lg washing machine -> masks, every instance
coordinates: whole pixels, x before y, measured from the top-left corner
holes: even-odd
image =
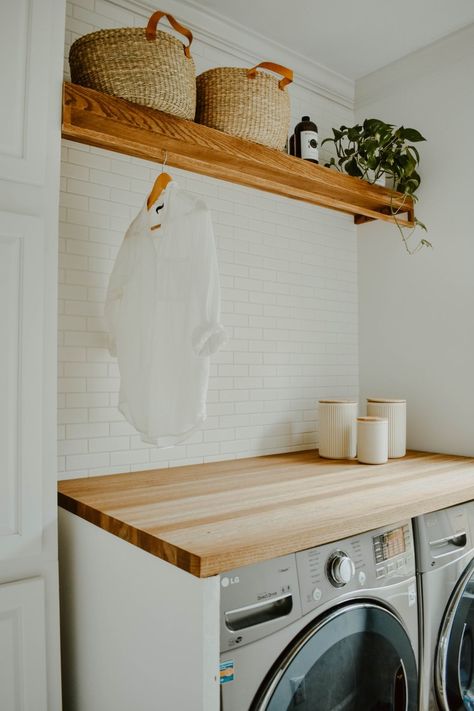
[[[417,600],[414,553],[411,522],[403,522],[344,540],[231,571],[221,576],[221,711],[417,711]]]
[[[414,520],[419,581],[421,647],[420,656],[420,711],[474,711],[474,501],[422,516]]]

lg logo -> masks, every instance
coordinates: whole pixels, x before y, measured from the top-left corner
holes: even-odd
[[[229,585],[238,584],[240,581],[238,576],[233,576],[235,577],[223,577],[221,580],[221,586],[224,588],[228,587]]]

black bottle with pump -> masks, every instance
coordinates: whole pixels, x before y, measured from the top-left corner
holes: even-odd
[[[319,152],[318,147],[319,143],[318,138],[318,129],[316,124],[310,120],[310,116],[303,116],[301,122],[296,125],[294,131],[295,143],[294,147],[296,156],[314,163],[319,163]]]

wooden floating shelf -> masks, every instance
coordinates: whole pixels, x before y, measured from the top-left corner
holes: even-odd
[[[64,86],[62,136],[70,140],[161,163],[166,150],[168,165],[318,205],[353,215],[356,224],[375,219],[394,222],[390,206],[405,214],[407,219],[397,216],[398,224],[411,227],[414,222],[413,204],[411,200],[391,190],[335,171],[229,135],[219,131],[71,83],[66,82]]]

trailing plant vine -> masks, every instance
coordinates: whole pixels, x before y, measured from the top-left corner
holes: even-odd
[[[417,129],[401,127],[397,128],[378,119],[366,119],[363,123],[350,127],[342,126],[338,129],[332,129],[333,136],[323,140],[322,145],[328,142],[334,143],[337,158],[333,157],[325,165],[375,184],[383,175],[393,182],[394,189],[417,202],[416,192],[421,182],[421,178],[417,170],[420,158],[417,148],[412,144],[426,140]],[[405,248],[409,254],[414,254],[424,247],[432,247],[428,240],[421,238],[413,249],[410,245],[410,240],[417,227],[427,232],[426,226],[415,217],[414,226],[408,233],[396,218],[403,210],[403,202],[397,209],[393,206],[393,197],[390,204],[390,210],[401,236]]]

